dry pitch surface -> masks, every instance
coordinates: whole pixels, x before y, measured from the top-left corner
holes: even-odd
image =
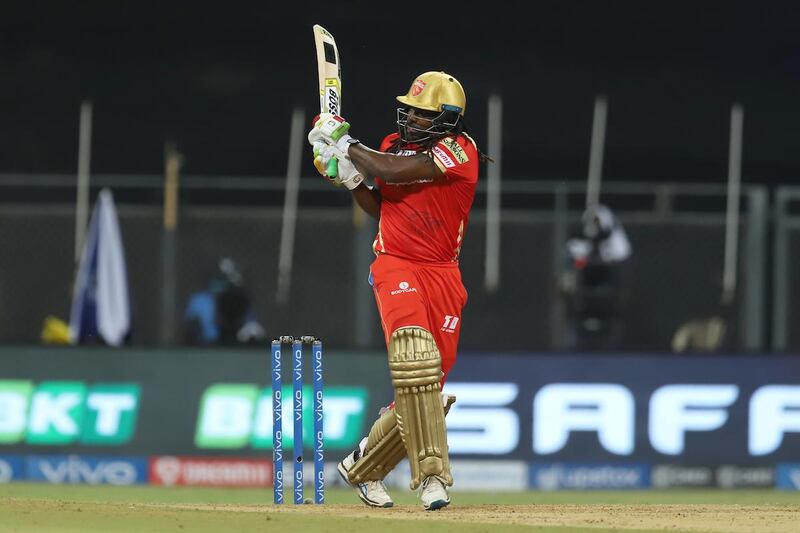
[[[227,533],[252,531],[299,532],[349,532],[366,531],[384,533],[419,531],[497,532],[516,531],[591,531],[639,531],[800,532],[800,494],[768,491],[669,491],[572,493],[455,494],[453,506],[438,512],[423,512],[411,495],[398,495],[399,505],[393,509],[375,510],[353,503],[354,497],[349,491],[333,490],[328,493],[329,504],[322,506],[264,505],[271,497],[270,491],[63,486],[16,484],[0,487],[0,532],[128,532],[151,531],[202,532],[223,531]]]
[[[436,513],[427,513],[415,507],[409,506],[393,509],[383,513],[367,512],[344,505],[332,506],[328,509],[269,509],[268,513],[277,516],[334,514],[340,517],[356,518],[368,517],[423,521],[428,524],[438,522],[445,526],[458,526],[447,529],[462,531],[465,524],[476,525],[479,530],[494,531],[505,530],[497,526],[539,527],[558,531],[562,528],[612,530],[651,530],[797,533],[800,529],[800,510],[795,506],[686,505],[524,505],[485,505],[455,506]]]

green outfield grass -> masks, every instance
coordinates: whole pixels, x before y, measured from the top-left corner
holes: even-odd
[[[227,533],[252,531],[333,532],[377,531],[383,533],[418,531],[500,532],[521,531],[651,531],[668,529],[672,531],[747,531],[746,523],[737,530],[739,511],[744,521],[755,512],[768,513],[763,531],[792,531],[792,525],[800,522],[800,493],[765,490],[674,490],[640,491],[484,493],[452,491],[453,505],[439,513],[424,513],[419,510],[415,494],[408,491],[392,491],[398,506],[390,511],[369,509],[359,503],[352,491],[339,488],[326,491],[326,506],[272,506],[272,490],[190,488],[83,486],[13,483],[0,486],[0,532],[130,532],[149,531],[204,532],[223,531]],[[695,523],[685,520],[684,506],[689,514],[696,512],[699,520],[709,520],[719,515],[719,527],[709,529],[704,522]],[[569,521],[580,513],[589,517],[576,526]],[[626,520],[626,516],[643,514],[643,521]],[[619,515],[620,520],[605,525],[609,515]],[[647,517],[649,509],[658,520],[654,522]]]
[[[800,492],[767,490],[732,490],[670,489],[666,490],[627,491],[563,491],[547,492],[537,491],[515,492],[466,492],[452,491],[453,502],[465,505],[488,504],[672,504],[788,505],[800,505]],[[181,504],[186,503],[211,504],[271,504],[273,497],[272,489],[241,489],[186,487],[124,486],[59,485],[31,483],[0,484],[0,498],[45,499],[100,502]],[[326,504],[355,504],[360,502],[352,490],[341,488],[326,489]],[[393,498],[397,504],[417,504],[416,492],[396,490],[390,490]],[[305,496],[314,497],[310,487],[306,487]],[[291,499],[290,486],[286,492],[286,498]]]

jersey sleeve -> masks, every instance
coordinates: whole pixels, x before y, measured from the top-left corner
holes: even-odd
[[[474,182],[478,179],[478,153],[473,141],[468,137],[463,135],[456,138],[450,137],[442,138],[432,149],[432,153],[434,162],[448,179],[469,181]]]
[[[379,147],[379,152],[386,152],[390,149],[393,144],[399,137],[399,133],[392,133],[385,136],[381,143]],[[385,184],[384,180],[379,177],[374,177],[374,185],[379,189]]]

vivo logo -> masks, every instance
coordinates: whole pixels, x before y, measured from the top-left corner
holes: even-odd
[[[314,381],[322,381],[322,354],[320,350],[316,350],[314,353]]]
[[[67,456],[33,458],[29,460],[29,478],[54,483],[75,483],[128,485],[143,481],[144,474],[144,465],[132,460],[103,459],[85,458],[71,455]]]
[[[273,378],[272,376],[273,381],[281,378],[282,367],[281,358],[281,351],[277,349],[273,355],[272,369],[273,367]]]

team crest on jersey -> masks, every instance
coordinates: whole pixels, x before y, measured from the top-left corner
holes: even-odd
[[[417,78],[413,84],[411,90],[411,95],[414,96],[418,96],[424,89],[426,85],[427,84],[423,81]]]
[[[453,156],[459,163],[463,164],[469,161],[468,157],[461,146],[457,142],[454,138],[446,138],[441,141],[449,150]]]

